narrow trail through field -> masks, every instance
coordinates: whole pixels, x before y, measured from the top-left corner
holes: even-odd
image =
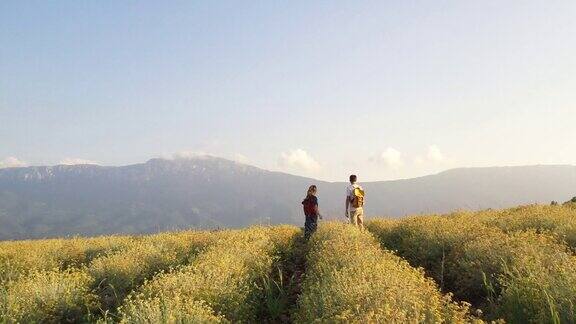
[[[297,301],[302,289],[302,283],[306,268],[306,257],[308,249],[307,243],[303,237],[299,236],[294,246],[289,265],[290,265],[287,269],[287,274],[290,279],[288,283],[288,305],[290,305],[288,312],[287,322],[292,322],[291,314],[296,306]]]
[[[453,302],[449,296],[441,294],[436,285],[419,270],[411,266],[404,260],[381,247],[378,241],[370,233],[361,231],[347,224],[326,221],[311,238],[306,257],[306,274],[301,281],[301,291],[297,301],[297,307],[293,313],[291,320],[302,323],[321,322],[375,322],[390,323],[423,322],[435,323],[444,322],[466,322],[474,320],[467,307]]]
[[[273,284],[265,292],[263,312],[260,317],[260,322],[265,323],[292,323],[292,314],[296,307],[297,301],[301,291],[302,282],[305,272],[306,255],[308,248],[307,243],[302,234],[298,234],[293,238],[291,246],[288,250],[281,254],[280,258],[271,273],[270,280]]]

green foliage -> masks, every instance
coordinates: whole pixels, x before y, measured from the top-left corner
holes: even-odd
[[[369,233],[361,232],[347,224],[331,223],[324,223],[312,238],[307,261],[307,269],[302,293],[298,301],[298,309],[295,315],[296,322],[306,323],[313,322],[369,323],[373,322],[386,323],[414,323],[459,322],[472,321],[469,315],[467,306],[453,303],[449,295],[443,296],[432,281],[425,278],[422,272],[409,266],[409,264],[391,253],[380,248],[377,242]]]
[[[155,274],[161,271],[167,270],[172,267],[184,264],[198,252],[210,243],[214,238],[210,232],[195,232],[189,231],[177,233],[165,233],[145,237],[123,250],[94,260],[89,266],[88,271],[94,280],[93,284],[99,296],[104,310],[114,310],[133,289],[141,285],[145,279],[149,279]]]
[[[178,296],[173,296],[173,298],[167,299],[159,297],[154,297],[139,301],[137,310],[133,309],[125,314],[119,323],[144,324],[160,323],[165,324],[176,324],[185,323],[194,324],[227,323],[223,316],[214,314],[212,308],[202,301],[192,300]]]
[[[554,322],[556,318],[564,322],[574,322],[575,317],[574,308],[576,301],[576,260],[564,243],[572,229],[571,213],[563,207],[528,206],[504,211],[486,211],[475,213],[458,213],[445,216],[426,216],[410,218],[385,227],[369,224],[369,228],[380,238],[383,245],[396,251],[414,266],[424,267],[427,273],[443,286],[444,290],[453,292],[458,299],[468,301],[484,310],[488,319],[503,318],[508,322],[517,323],[535,322],[539,323]]]
[[[486,320],[503,319],[511,323],[576,323],[576,249],[576,208],[572,206],[527,206],[497,211],[461,212],[443,216],[412,217],[400,220],[373,220],[366,225],[369,231],[375,234],[386,249],[382,249],[372,235],[345,224],[323,223],[309,242],[303,241],[301,230],[292,226],[254,227],[248,229],[211,232],[189,231],[130,237],[119,236],[28,241],[0,242],[0,323],[114,322],[135,323],[316,322],[475,322],[466,303],[459,304],[452,301],[451,294],[482,309]]]
[[[173,303],[194,303],[202,301],[211,309],[214,316],[222,316],[227,320],[235,322],[254,322],[261,309],[260,300],[264,288],[261,284],[263,279],[268,277],[277,257],[277,249],[286,246],[291,240],[290,235],[295,235],[299,232],[293,227],[287,227],[283,229],[272,231],[277,242],[271,239],[271,231],[264,228],[253,228],[242,231],[227,231],[219,233],[218,241],[211,245],[189,265],[175,271],[161,274],[145,284],[139,291],[131,295],[127,301],[120,309],[124,321],[130,321],[130,318],[139,317],[142,312],[160,314],[164,312],[160,305],[166,305],[167,309],[174,309]],[[156,309],[151,309],[151,305],[155,305]],[[202,307],[203,312],[208,311]]]
[[[375,233],[385,247],[395,251],[414,266],[423,267],[428,275],[435,279],[444,290],[454,290],[450,282],[446,280],[447,257],[452,253],[453,249],[471,240],[485,236],[489,237],[501,233],[501,231],[487,227],[465,213],[462,214],[454,214],[448,217],[437,216],[415,217],[408,218],[394,223],[388,223],[383,226],[382,221],[376,220],[368,223],[367,228]],[[463,300],[470,300],[472,296],[458,296]]]
[[[478,213],[474,216],[487,225],[497,227],[508,233],[519,231],[534,230],[540,233],[548,232],[557,237],[559,241],[565,241],[572,249],[576,250],[576,208],[570,205],[556,206],[532,205],[513,208],[497,211],[484,211]]]
[[[0,242],[0,286],[4,283],[11,280],[16,280],[21,276],[37,270],[66,269],[81,266],[100,256],[124,249],[134,241],[131,237],[123,236],[102,236],[104,237],[90,238],[56,239],[42,240],[10,241]]]
[[[0,298],[0,322],[15,323],[56,323],[78,321],[87,318],[87,314],[97,310],[98,305],[96,296],[90,290],[91,277],[83,270],[47,271],[35,271],[29,275],[18,280],[9,282],[0,294],[4,296]]]

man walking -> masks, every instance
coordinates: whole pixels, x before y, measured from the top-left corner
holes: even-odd
[[[364,192],[363,188],[357,184],[357,175],[350,175],[349,179],[350,183],[346,190],[346,215],[349,219],[351,224],[358,226],[359,229],[364,230],[363,221]]]

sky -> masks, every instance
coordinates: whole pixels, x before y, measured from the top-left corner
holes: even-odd
[[[210,154],[269,169],[333,181],[344,181],[350,173],[357,173],[361,181],[385,180],[420,176],[458,167],[546,164],[576,164],[576,1],[562,1],[442,1],[12,1],[0,1],[0,167],[87,163],[118,165],[140,163],[155,157],[174,158]]]

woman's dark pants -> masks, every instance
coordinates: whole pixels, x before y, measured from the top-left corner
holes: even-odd
[[[316,231],[318,222],[318,217],[316,216],[311,216],[313,217],[306,216],[304,234],[305,239],[308,240],[312,234]]]

